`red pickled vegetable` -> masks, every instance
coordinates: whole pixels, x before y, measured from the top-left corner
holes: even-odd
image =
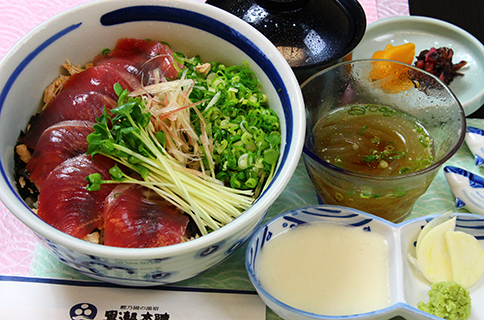
[[[424,50],[417,56],[417,60],[414,64],[417,68],[422,69],[436,76],[446,84],[449,85],[453,80],[457,76],[463,76],[464,74],[457,71],[467,64],[467,62],[463,60],[456,64],[453,64],[452,60],[454,53],[451,48],[442,47],[437,49],[433,47],[428,50]]]

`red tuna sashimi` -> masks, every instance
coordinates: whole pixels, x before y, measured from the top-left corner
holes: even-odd
[[[73,90],[75,92],[96,92],[105,94],[116,100],[118,99],[113,87],[115,83],[119,83],[123,88],[131,91],[140,87],[140,78],[130,73],[118,66],[103,65],[99,65],[86,69],[85,71],[72,75],[64,86],[63,91]]]
[[[104,244],[110,246],[136,248],[160,247],[179,243],[186,230],[188,222],[188,217],[148,188],[137,185],[127,185],[123,184],[116,187],[106,199],[104,209]]]
[[[131,91],[140,87],[140,79],[124,70],[120,68],[116,68],[112,66],[96,66],[86,69],[85,71],[72,75],[64,85],[63,91],[50,102],[36,117],[32,119],[29,130],[20,138],[19,142],[25,144],[28,148],[34,149],[39,138],[43,131],[50,126],[61,121],[68,120],[85,120],[95,122],[97,117],[103,114],[103,108],[105,107],[109,110],[117,106],[117,96],[113,87],[115,83],[119,83],[122,87]]]
[[[105,107],[109,110],[117,106],[117,102],[109,96],[105,94],[94,92],[73,92],[73,90],[61,92],[58,96],[47,105],[42,112],[37,115],[31,120],[30,127],[26,133],[20,137],[19,142],[24,144],[31,149],[35,149],[38,141],[44,130],[53,125],[62,121],[71,120],[82,120],[95,122],[97,117],[101,116]]]
[[[96,56],[93,61],[94,65],[109,63],[123,66],[125,70],[133,72],[142,72],[147,74],[152,70],[158,68],[162,71],[162,75],[168,79],[175,80],[178,76],[178,72],[175,66],[175,61],[173,57],[173,52],[167,45],[153,40],[129,38],[118,39],[118,41],[115,48],[106,54]],[[183,66],[179,64],[180,69]]]
[[[63,162],[68,159],[86,152],[88,147],[87,136],[94,131],[93,126],[95,122],[76,120],[63,121],[53,125],[46,129],[42,134],[33,153],[31,158],[26,167],[29,173],[29,178],[36,186],[39,191],[50,172]]]
[[[142,67],[142,63],[138,63],[133,61],[133,60],[126,58],[110,58],[112,59],[104,60],[101,65],[106,66],[108,66],[116,68],[120,68],[134,75],[139,76],[141,75]]]
[[[114,184],[102,184],[100,191],[86,191],[87,181],[84,179],[89,175],[95,173],[101,174],[102,179],[110,179],[109,169],[114,165],[114,161],[106,157],[98,155],[94,158],[85,154],[83,154],[64,161],[51,172],[47,177],[42,187],[42,191],[39,196],[38,203],[38,216],[46,222],[61,231],[78,238],[82,239],[96,229],[103,229],[103,209],[105,200],[115,186]]]

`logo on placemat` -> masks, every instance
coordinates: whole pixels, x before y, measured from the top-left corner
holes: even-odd
[[[117,309],[107,310],[105,311],[101,310],[101,315],[103,311],[105,316],[100,316],[102,320],[119,320],[123,319],[134,320],[169,320],[170,316],[166,313],[158,313],[160,307],[156,306],[134,305],[122,305]],[[98,312],[98,308],[90,303],[79,303],[72,307],[69,312],[71,320],[94,320]]]
[[[97,308],[93,305],[89,303],[81,303],[74,305],[70,310],[70,318],[73,320],[92,320],[96,317],[97,313]]]

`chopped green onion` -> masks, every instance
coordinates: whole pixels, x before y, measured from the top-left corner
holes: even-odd
[[[275,112],[269,108],[267,96],[260,89],[260,84],[254,72],[250,70],[248,63],[244,61],[241,65],[227,67],[223,64],[211,63],[211,71],[206,75],[197,72],[196,67],[201,61],[183,59],[184,64],[188,68],[187,79],[194,79],[197,84],[190,95],[190,99],[194,102],[201,102],[197,106],[205,119],[209,122],[207,130],[211,131],[214,139],[215,151],[213,155],[216,171],[216,177],[235,188],[246,189],[253,189],[255,185],[263,184],[271,179],[279,156],[281,139],[279,118]],[[192,120],[196,129],[198,120],[195,116]],[[241,172],[245,173],[235,178],[233,178]],[[245,157],[253,160],[245,162]]]

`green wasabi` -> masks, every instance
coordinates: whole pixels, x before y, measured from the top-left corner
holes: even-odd
[[[440,282],[432,284],[431,288],[428,293],[429,299],[428,303],[421,302],[418,304],[418,308],[423,311],[448,320],[466,320],[470,318],[471,308],[471,300],[469,291],[459,284],[455,282],[450,281],[448,282]]]

